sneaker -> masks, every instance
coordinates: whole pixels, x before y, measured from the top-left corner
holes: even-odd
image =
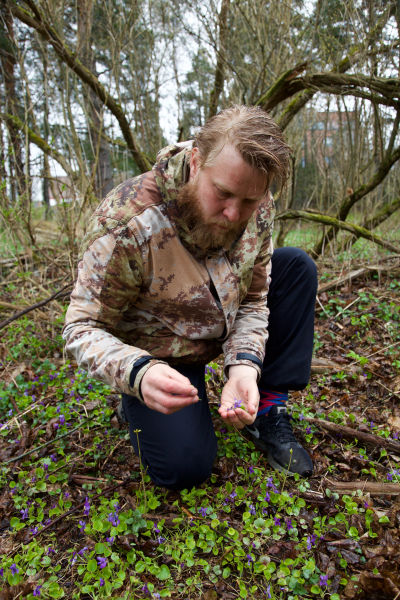
[[[128,422],[123,406],[122,399],[119,402],[119,403],[116,410],[118,421],[123,424],[127,424]]]
[[[298,473],[304,477],[308,477],[312,475],[313,471],[313,465],[310,457],[306,451],[295,438],[290,421],[290,417],[285,406],[273,406],[266,415],[259,416],[252,425],[245,428],[251,439],[256,446],[267,454],[268,461],[272,467],[283,472]]]

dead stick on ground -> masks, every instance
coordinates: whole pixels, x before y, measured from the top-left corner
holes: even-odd
[[[61,296],[68,288],[72,287],[72,283],[69,283],[48,298],[35,304],[28,307],[20,311],[14,315],[6,319],[0,323],[0,329],[1,329],[29,312],[45,305],[51,301]]]
[[[375,495],[383,495],[387,494],[392,495],[400,495],[400,484],[359,481],[333,481],[327,480],[329,489],[334,492],[343,493],[341,494],[351,493],[358,490]]]
[[[352,428],[316,418],[307,417],[308,421],[326,430],[343,436],[348,439],[361,441],[375,447],[382,447],[400,456],[400,443],[369,433],[363,432]]]

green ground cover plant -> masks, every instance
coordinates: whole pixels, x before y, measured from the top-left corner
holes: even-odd
[[[398,279],[388,276],[384,282],[373,280],[321,294],[317,308],[315,356],[331,359],[337,368],[314,374],[306,390],[291,395],[294,428],[313,456],[315,473],[309,481],[272,471],[262,454],[239,431],[227,430],[216,414],[222,382],[219,360],[207,366],[205,375],[219,443],[218,455],[211,479],[198,488],[175,493],[154,487],[131,449],[127,430],[116,418],[117,394],[62,357],[61,327],[63,319],[62,311],[46,320],[31,313],[5,327],[1,343],[0,425],[0,598],[130,599],[135,598],[211,599],[264,598],[295,600],[302,598],[394,598],[400,587],[399,555],[398,545],[400,521],[400,419],[399,400],[400,288]],[[344,427],[372,436],[374,443],[345,435]],[[337,428],[335,432],[324,429],[319,423],[327,422]],[[364,483],[357,488],[350,488],[355,481]]]

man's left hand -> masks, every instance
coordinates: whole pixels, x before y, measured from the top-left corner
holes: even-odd
[[[229,378],[223,389],[221,397],[221,404],[219,411],[222,418],[227,424],[232,425],[241,430],[245,425],[249,425],[253,423],[256,417],[259,403],[259,393],[257,383],[257,372],[255,368],[245,365],[232,365],[229,370]]]

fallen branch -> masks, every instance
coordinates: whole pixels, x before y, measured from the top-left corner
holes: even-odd
[[[339,287],[352,280],[362,276],[370,272],[390,271],[400,267],[400,263],[396,263],[395,265],[369,265],[352,271],[330,282],[323,284],[318,287],[318,292],[319,294]],[[394,258],[393,255],[387,258]]]
[[[360,431],[347,426],[342,425],[321,419],[307,417],[307,420],[319,427],[348,439],[355,441],[361,441],[368,445],[376,447],[382,447],[400,456],[400,443],[395,441],[391,440],[369,433]]]
[[[400,484],[390,483],[386,483],[363,481],[343,481],[343,482],[327,480],[329,489],[333,492],[344,494],[353,492],[359,490],[364,493],[368,493],[374,495],[400,495]]]
[[[334,217],[316,212],[305,210],[287,210],[277,215],[276,220],[300,219],[302,220],[315,222],[330,226],[333,229],[345,230],[350,232],[358,238],[361,237],[369,240],[397,254],[400,254],[400,248],[385,240],[368,230],[359,226]]]
[[[48,298],[32,305],[22,310],[10,317],[1,322],[0,323],[0,329],[6,326],[15,320],[19,319],[22,316],[32,311],[45,305],[51,301],[58,298],[62,296],[68,288],[72,287],[73,283],[68,283],[70,284],[65,285],[62,289],[56,292]]]

